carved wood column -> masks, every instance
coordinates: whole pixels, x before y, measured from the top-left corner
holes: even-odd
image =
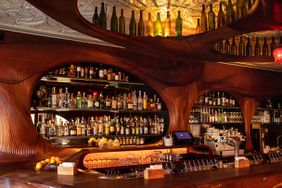
[[[198,94],[198,90],[197,85],[198,84],[194,83],[189,85],[181,87],[172,87],[166,88],[160,91],[160,94],[167,106],[169,112],[170,120],[169,132],[180,130],[189,130],[188,123],[189,125],[189,118],[190,114],[193,104],[194,101],[197,100]]]
[[[258,106],[258,102],[252,98],[246,97],[244,97],[239,100],[239,102],[241,107],[242,113],[244,120],[245,127],[246,139],[246,149],[251,150],[253,150],[253,146],[251,138],[251,121],[255,113],[256,109]]]
[[[37,154],[42,152],[47,149],[48,145],[43,139],[37,132],[32,122],[30,115],[30,103],[33,89],[39,77],[34,75],[33,77],[26,79],[27,80],[11,83],[0,83],[0,162],[9,162],[9,160],[18,160],[35,157]]]

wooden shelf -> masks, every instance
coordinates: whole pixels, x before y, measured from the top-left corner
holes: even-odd
[[[150,134],[144,135],[145,134],[141,135],[98,135],[82,136],[54,136],[46,137],[50,140],[62,139],[71,140],[88,139],[93,137],[96,138],[101,138],[103,137],[108,138],[125,137],[162,137],[162,135],[154,135]]]
[[[144,83],[134,82],[129,82],[115,81],[111,81],[99,79],[91,79],[81,78],[77,78],[62,76],[52,75],[48,75],[50,76],[45,76],[40,79],[42,80],[40,81],[54,84],[57,83],[61,84],[78,85],[85,85],[94,84],[117,87],[122,86],[145,86],[145,84]]]
[[[151,110],[120,110],[102,109],[94,109],[90,108],[92,109],[85,108],[87,109],[80,108],[82,109],[72,108],[57,108],[45,107],[41,107],[33,108],[33,106],[30,110],[32,114],[33,113],[38,112],[36,113],[45,112],[58,112],[62,113],[75,112],[97,112],[112,113],[116,114],[119,113],[124,114],[128,113],[143,114],[157,114],[168,113],[168,111],[162,110],[163,111]]]
[[[236,106],[235,107],[221,106],[215,106],[211,105],[213,106],[207,105],[194,105],[193,108],[214,108],[219,109],[220,107],[220,109],[235,110],[240,110],[240,107]]]
[[[229,125],[235,125],[233,124],[237,125],[236,124],[240,125],[244,124],[243,120],[242,122],[227,122],[223,123],[217,122],[210,123],[212,122],[206,122],[192,123],[189,124],[205,124],[220,125],[226,125],[224,124]]]

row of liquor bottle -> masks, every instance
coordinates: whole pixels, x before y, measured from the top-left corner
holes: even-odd
[[[275,38],[273,35],[271,38],[271,42],[266,38],[268,37],[264,37],[262,43],[262,38],[258,37],[256,37],[255,43],[256,44],[252,45],[251,38],[249,37],[243,39],[242,35],[239,40],[234,37],[233,37],[231,43],[228,38],[224,41],[221,41],[217,42],[216,47],[215,45],[216,50],[220,53],[231,55],[246,56],[272,56],[272,53],[275,47],[278,42],[278,38]],[[280,40],[279,43],[282,44],[282,36],[280,36]],[[247,42],[244,41],[247,40]]]
[[[162,135],[165,129],[165,125],[164,118],[160,116],[154,115],[153,117],[131,116],[117,116],[113,117],[106,115],[102,116],[90,117],[87,119],[83,117],[77,117],[68,121],[63,122],[62,120],[57,121],[55,117],[48,118],[44,119],[42,115],[39,115],[39,120],[36,126],[39,133],[44,136],[50,137],[59,136],[57,137],[70,136],[98,136],[121,135],[131,136],[134,135]]]
[[[101,63],[99,66],[91,64],[80,64],[76,65],[72,64],[71,65],[64,67],[59,68],[51,72],[49,72],[49,75],[56,75],[65,76],[73,78],[77,78],[94,79],[98,79],[112,81],[119,81],[128,82],[129,78],[127,74],[121,71],[116,68],[105,66],[104,67]]]
[[[136,89],[131,92],[118,94],[117,96],[110,96],[108,95],[104,96],[104,94],[101,90],[100,92],[96,91],[89,93],[79,91],[75,94],[68,91],[68,87],[65,87],[64,92],[62,88],[56,89],[56,87],[52,87],[52,91],[49,95],[47,101],[47,107],[56,108],[60,108],[83,109],[100,109],[123,110],[147,110],[158,111],[162,110],[162,104],[155,94],[151,99],[144,90],[143,95],[141,90],[138,91],[138,96]],[[39,102],[39,105],[44,103]]]
[[[231,0],[229,0],[226,9],[226,13],[224,13],[222,6],[225,2],[222,2],[218,5],[220,6],[217,18],[217,25],[216,22],[216,16],[213,10],[213,6],[214,5],[210,4],[210,9],[207,17],[204,3],[202,6],[202,10],[200,19],[198,21],[196,32],[200,33],[201,32],[211,31],[221,27],[226,24],[232,23],[234,21],[244,16],[247,12],[247,10],[251,8],[252,4],[251,0],[246,3],[242,0],[238,0],[236,4],[236,11],[234,11],[233,6]],[[136,12],[132,11],[129,25],[129,34],[135,36],[162,36],[167,37],[172,36],[171,22],[171,17],[169,11],[167,11],[167,15],[164,21],[162,23],[160,14],[158,11],[156,21],[152,20],[150,11],[148,14],[148,18],[145,25],[143,17],[143,11],[140,9],[139,20],[137,24],[135,17],[135,13]],[[114,32],[125,34],[125,21],[124,12],[122,8],[119,19],[116,12],[116,7],[114,5],[110,22],[110,30]],[[104,3],[102,1],[101,6],[100,14],[98,16],[98,7],[95,7],[95,11],[92,20],[93,24],[102,28],[107,29],[107,19],[105,11]],[[182,12],[178,11],[178,15],[175,21],[175,36],[182,36],[183,21],[181,17],[181,13]]]
[[[235,100],[232,96],[227,94],[223,92],[217,91],[219,92],[209,92],[204,95],[201,95],[198,99],[196,103],[197,105],[214,106],[232,107],[238,106]]]
[[[194,108],[196,109],[192,109],[192,111],[189,122],[192,123],[242,123],[243,121],[242,113],[240,112],[229,112],[223,111],[220,109],[201,108]]]

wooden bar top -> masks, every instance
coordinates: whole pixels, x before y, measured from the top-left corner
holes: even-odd
[[[122,179],[118,180],[104,179],[99,178],[100,175],[96,174],[88,174],[79,172],[76,176],[57,175],[56,171],[47,171],[37,172],[32,169],[22,169],[14,167],[13,168],[1,167],[0,172],[0,188],[1,186],[1,182],[5,185],[15,185],[22,188],[27,187],[79,187],[88,188],[92,187],[99,188],[141,188],[148,188],[191,187],[249,187],[247,188],[253,187],[257,188],[262,187],[272,187],[282,182],[282,163],[274,163],[272,164],[265,164],[242,169],[228,168],[209,171],[194,172],[183,174],[171,175],[167,176],[163,179],[151,180],[146,180],[142,178],[138,179],[128,179],[126,180]]]

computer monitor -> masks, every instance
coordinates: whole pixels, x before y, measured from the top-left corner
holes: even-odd
[[[174,145],[186,145],[193,144],[193,137],[189,132],[185,131],[174,131],[173,133]]]

